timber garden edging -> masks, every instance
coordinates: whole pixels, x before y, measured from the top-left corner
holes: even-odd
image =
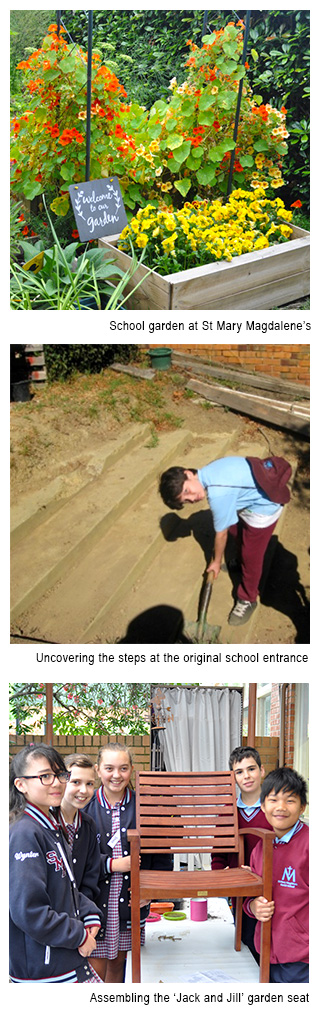
[[[294,225],[292,240],[256,252],[234,257],[231,262],[221,261],[163,276],[153,270],[132,296],[130,307],[135,310],[196,310],[271,309],[307,296],[310,291],[310,233]],[[132,263],[131,257],[118,249],[116,243],[118,236],[110,238],[100,238],[99,245],[104,248],[107,255],[116,255],[116,264],[126,271]],[[148,272],[148,267],[142,264],[138,268],[130,285],[130,291]]]

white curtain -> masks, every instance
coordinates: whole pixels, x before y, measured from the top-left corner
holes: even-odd
[[[153,689],[152,698],[156,725],[165,727],[159,730],[159,740],[163,755],[164,764],[167,771],[214,771],[227,769],[230,752],[241,743],[242,691],[228,688],[197,688],[159,686]]]

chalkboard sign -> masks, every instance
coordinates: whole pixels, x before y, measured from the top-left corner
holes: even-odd
[[[109,237],[120,234],[127,224],[127,218],[122,199],[118,177],[89,181],[69,186],[69,192],[80,240],[86,241],[101,237]]]

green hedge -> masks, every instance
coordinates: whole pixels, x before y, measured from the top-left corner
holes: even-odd
[[[53,345],[45,344],[45,357],[48,379],[51,382],[58,379],[66,379],[75,372],[86,373],[99,373],[114,361],[128,362],[136,357],[138,350],[137,345],[127,344],[99,345],[83,344],[78,345],[74,344],[59,344]]]

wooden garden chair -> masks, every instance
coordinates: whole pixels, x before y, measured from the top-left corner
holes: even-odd
[[[131,847],[131,920],[132,942],[132,981],[137,984],[141,981],[140,958],[140,900],[160,900],[202,897],[232,897],[236,899],[235,951],[241,950],[242,901],[245,896],[264,896],[269,902],[272,898],[272,831],[252,827],[239,831],[234,772],[220,772],[141,772],[136,774],[136,829],[127,831]],[[139,857],[145,853],[172,854],[213,852],[238,853],[238,867],[220,870],[158,871],[140,869]],[[240,866],[244,863],[244,835],[250,832],[257,834],[263,841],[263,873],[261,878]],[[269,980],[271,926],[271,921],[262,923],[259,981],[266,984]]]

